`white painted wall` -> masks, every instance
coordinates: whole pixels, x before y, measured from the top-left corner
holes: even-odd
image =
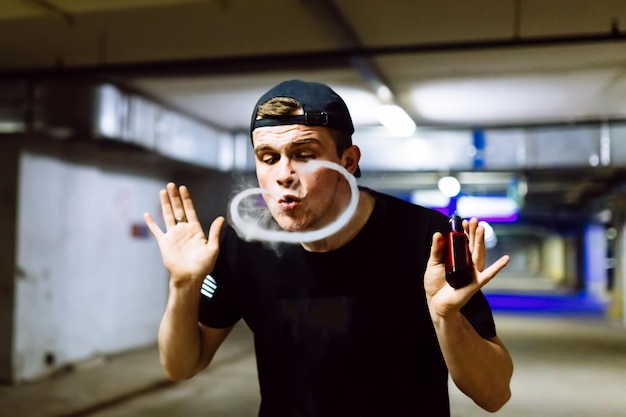
[[[152,236],[134,237],[131,232],[133,224],[143,226],[142,212],[149,211],[159,220],[158,192],[164,185],[161,180],[135,175],[105,171],[93,166],[74,163],[32,153],[22,153],[19,172],[16,297],[14,352],[15,378],[19,381],[37,379],[62,366],[102,355],[140,347],[155,343],[158,325],[165,305],[167,293],[167,274],[162,264],[157,245]],[[47,353],[54,355],[54,364],[46,366],[45,359]]]

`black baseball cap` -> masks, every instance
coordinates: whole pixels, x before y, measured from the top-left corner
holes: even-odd
[[[297,80],[288,80],[280,83],[269,90],[258,99],[252,114],[250,128],[250,135],[258,127],[300,124],[314,126],[322,126],[339,130],[351,136],[354,132],[354,126],[348,109],[343,99],[330,87],[322,83]],[[257,119],[257,111],[259,106],[276,97],[287,97],[297,100],[303,108],[304,114],[300,115],[283,115]],[[361,177],[360,167],[356,167],[355,177]]]

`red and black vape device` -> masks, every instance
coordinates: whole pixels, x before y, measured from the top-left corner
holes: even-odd
[[[450,230],[446,239],[446,252],[445,257],[446,275],[446,279],[450,286],[454,288],[461,288],[472,282],[473,276],[473,268],[470,250],[469,249],[469,242],[462,226],[462,218],[455,214],[449,218]]]

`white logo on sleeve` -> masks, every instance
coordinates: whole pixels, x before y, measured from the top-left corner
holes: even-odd
[[[211,275],[207,275],[204,280],[202,286],[201,290],[201,294],[209,298],[212,298],[214,294],[217,287],[217,284],[215,280]]]

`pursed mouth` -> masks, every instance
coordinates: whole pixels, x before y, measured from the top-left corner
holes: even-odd
[[[286,195],[281,197],[278,201],[279,205],[285,209],[290,210],[295,208],[301,201],[301,199],[291,195]]]
[[[283,196],[279,199],[279,203],[296,203],[300,202],[300,199],[294,196],[288,195],[284,196]]]

